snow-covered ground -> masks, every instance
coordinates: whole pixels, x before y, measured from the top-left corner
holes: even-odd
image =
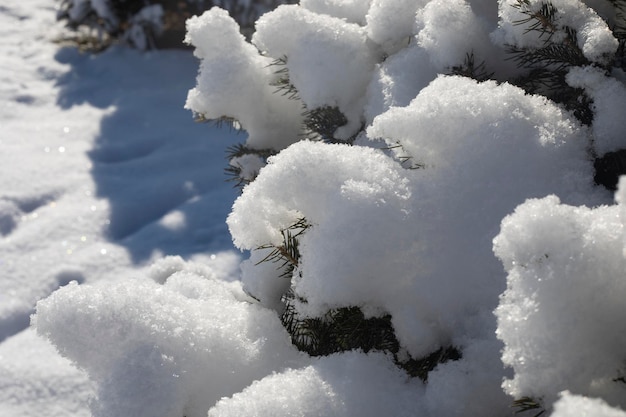
[[[0,148],[0,267],[0,416],[194,417],[215,416],[331,416],[500,417],[514,413],[511,404],[556,417],[626,416],[625,360],[626,178],[622,177],[616,194],[595,183],[596,162],[624,149],[626,78],[616,28],[626,27],[624,14],[604,0],[527,0],[383,0],[303,0],[262,15],[250,42],[245,40],[233,18],[216,8],[188,21],[188,38],[199,61],[188,51],[138,52],[118,46],[94,56],[51,42],[61,30],[54,21],[54,0],[13,0],[0,7]],[[354,306],[365,317],[389,319],[394,339],[379,351],[343,342],[326,357],[299,351],[286,332],[316,344],[305,321],[333,314]],[[559,86],[571,92],[593,117],[589,125],[563,105],[509,83],[525,70],[509,60],[511,48],[567,47],[583,61],[566,62]],[[225,147],[245,139],[251,148],[281,151],[266,161],[252,153],[232,159],[246,177],[259,174],[238,196],[223,175]],[[185,107],[208,119],[224,116],[234,118],[249,135],[242,137],[194,122]],[[424,359],[446,348],[456,350],[454,357],[440,356],[420,379],[404,371],[410,359]],[[476,71],[469,50],[493,72],[496,80],[481,81],[450,73],[452,67]],[[323,137],[339,111],[347,123],[332,133],[338,139],[355,138],[355,146],[304,139]],[[278,320],[284,307],[301,319],[295,328]],[[547,40],[535,37],[537,24],[550,33]],[[251,253],[244,261],[231,242]],[[327,120],[317,124],[316,109]],[[276,94],[283,87],[295,94]]]
[[[76,49],[52,43],[61,29],[55,22],[55,0],[5,0],[0,7],[0,408],[0,416],[89,416],[88,400],[94,389],[83,372],[76,369],[47,342],[28,327],[36,302],[72,281],[87,283],[137,275],[154,259],[170,254],[203,261],[229,276],[235,273],[240,257],[233,247],[224,221],[237,192],[223,174],[226,147],[242,139],[235,134],[193,122],[191,113],[182,107],[188,90],[194,85],[198,62],[189,51],[162,51],[146,54],[125,48],[114,48],[100,55],[80,54]]]

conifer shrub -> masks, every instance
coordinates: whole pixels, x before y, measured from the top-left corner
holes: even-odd
[[[160,48],[184,48],[185,22],[189,17],[200,14],[204,11],[215,6],[226,9],[240,24],[243,33],[250,36],[255,20],[262,14],[289,0],[125,0],[60,0],[57,19],[66,23],[74,32],[64,40],[77,45],[83,49],[97,51],[105,49],[113,43],[121,42],[142,50]]]
[[[588,86],[575,80],[576,69],[585,68],[608,78],[624,68],[624,44],[626,40],[624,13],[626,1],[611,0],[612,15],[605,18],[619,46],[613,50],[611,42],[604,42],[605,50],[588,48],[582,36],[558,7],[567,4],[547,1],[516,0],[502,3],[499,7],[510,7],[516,10],[519,17],[511,23],[520,27],[518,37],[499,40],[505,62],[500,62],[481,51],[468,50],[462,62],[443,65],[431,56],[438,66],[434,72],[471,78],[479,82],[493,81],[512,84],[533,95],[543,96],[593,131],[597,112],[596,97]],[[422,357],[412,357],[402,350],[390,314],[365,316],[363,306],[355,305],[328,309],[323,316],[312,316],[300,313],[299,306],[307,305],[307,300],[299,296],[291,283],[301,277],[299,240],[316,226],[302,217],[297,222],[282,229],[283,242],[258,246],[254,251],[263,252],[267,255],[256,255],[256,264],[276,263],[275,280],[282,280],[279,313],[283,324],[296,348],[313,356],[323,356],[350,350],[381,351],[391,354],[396,364],[412,376],[427,381],[429,373],[439,365],[463,359],[463,347],[444,343]],[[367,140],[366,126],[373,121],[367,115],[369,108],[355,118],[351,111],[334,98],[322,103],[311,98],[310,92],[300,91],[299,87],[309,87],[292,79],[292,70],[303,72],[301,51],[275,56],[263,48],[278,41],[266,39],[262,35],[252,38],[253,48],[242,47],[250,66],[262,67],[267,87],[300,112],[299,117],[284,116],[284,125],[292,124],[289,132],[298,131],[296,135],[283,138],[282,143],[264,147],[256,143],[257,133],[251,131],[247,143],[233,150],[227,171],[240,187],[252,183],[269,158],[296,141],[307,140],[332,144],[363,145]],[[588,158],[594,162],[596,184],[615,191],[618,176],[626,173],[626,150],[605,151],[600,143],[587,143]],[[378,71],[406,51],[416,47],[414,35],[407,31],[407,38],[381,41],[370,57]],[[385,138],[386,146],[376,145],[394,157],[404,169],[428,169],[417,155],[411,154],[400,140],[392,144]],[[194,102],[191,94],[186,107],[193,110],[198,119],[226,120],[246,130],[246,120],[239,126],[237,111],[219,114],[219,103],[207,112]],[[513,403],[520,410],[542,413],[543,407],[539,400],[524,396]],[[212,57],[212,62],[203,51],[203,58],[217,69],[219,57]],[[325,69],[337,64],[338,77],[344,77],[342,63],[330,63]],[[309,1],[302,7],[313,10],[317,2]],[[594,12],[587,11],[586,19],[597,18]],[[403,85],[418,92],[423,86]],[[255,62],[259,51],[262,58],[264,65]],[[368,32],[369,42],[375,37]],[[408,105],[396,101],[393,105]],[[526,43],[525,37],[535,39]],[[198,40],[190,42],[198,47]],[[238,109],[246,117],[246,110]],[[350,24],[350,18],[341,17]]]

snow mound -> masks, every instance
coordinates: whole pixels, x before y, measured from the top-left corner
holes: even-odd
[[[230,283],[198,274],[203,268],[191,266],[182,268],[175,258],[153,270],[152,275],[162,281],[171,272],[162,284],[146,279],[126,280],[105,285],[80,286],[75,283],[66,286],[38,304],[35,322],[38,333],[49,338],[63,354],[85,369],[98,387],[98,402],[92,411],[97,417],[127,415],[155,417],[205,416],[209,408],[222,397],[240,391],[254,380],[301,361],[276,315],[251,303],[237,282]]]

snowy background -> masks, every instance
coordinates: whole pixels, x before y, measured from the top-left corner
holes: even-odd
[[[557,417],[588,415],[624,417],[626,382],[625,231],[626,180],[622,179],[616,193],[594,183],[594,160],[625,148],[626,73],[617,53],[619,27],[626,27],[625,14],[605,0],[553,0],[549,8],[540,1],[390,0],[305,0],[262,15],[249,41],[225,11],[216,8],[188,21],[187,39],[195,51],[140,52],[117,46],[95,56],[51,42],[59,32],[52,0],[15,1],[0,7],[2,74],[0,232],[0,415],[132,417],[269,416],[405,416],[434,417],[511,415],[514,400]],[[295,348],[279,318],[289,290],[289,305],[298,317],[317,318],[344,308],[356,308],[367,318],[388,318],[398,351],[339,350],[328,356],[311,356]],[[565,105],[512,84],[530,68],[506,59],[512,48],[531,50],[547,47],[566,48],[560,88],[576,92],[575,106],[590,103],[588,125]],[[252,153],[231,160],[251,182],[239,195],[223,178],[225,147],[244,140],[250,150],[271,148],[277,153],[266,161]],[[330,134],[337,143],[326,143],[307,121],[314,109],[342,113],[346,123]],[[452,346],[458,357],[440,362],[422,378],[410,377],[402,365]],[[261,260],[284,245],[285,230],[298,231],[298,253],[289,270]],[[238,135],[193,122],[191,112],[208,120],[224,116],[237,120],[247,134]],[[487,81],[452,74],[454,68],[468,67],[469,52],[495,75]],[[537,20],[551,35],[543,38],[531,27]]]
[[[4,1],[0,7],[0,268],[0,416],[89,416],[87,401],[94,391],[83,372],[77,370],[45,340],[28,327],[36,302],[71,281],[86,283],[141,275],[141,270],[153,260],[171,253],[197,259],[231,276],[237,272],[239,253],[234,251],[224,220],[237,193],[223,174],[226,147],[242,139],[233,133],[193,122],[192,114],[182,108],[187,92],[194,84],[198,62],[189,51],[163,51],[145,54],[125,47],[113,48],[100,55],[82,54],[72,47],[64,48],[52,42],[61,30],[55,21],[57,3],[53,0]]]

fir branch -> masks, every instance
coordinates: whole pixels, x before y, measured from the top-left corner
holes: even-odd
[[[397,366],[405,371],[409,376],[418,378],[427,383],[429,373],[439,364],[461,359],[462,355],[459,349],[452,346],[440,348],[422,358],[416,358],[401,359],[400,350],[400,345],[395,335],[394,329],[391,321],[392,317],[388,314],[378,317],[366,318],[360,308],[354,306],[329,310],[323,317],[300,317],[295,307],[295,294],[290,290],[283,298],[285,309],[281,316],[281,322],[291,336],[292,342],[298,349],[312,356],[324,356],[339,352],[358,350],[365,352],[376,351],[391,353]],[[300,298],[300,302],[307,302]]]
[[[194,113],[193,115],[195,123],[207,123],[214,127],[220,129],[227,128],[229,131],[241,133],[243,130],[241,125],[238,120],[233,117],[227,116],[222,116],[218,118],[211,119],[207,118],[201,113]]]
[[[579,66],[592,64],[584,55],[577,43],[577,31],[569,26],[558,26],[555,20],[559,10],[549,2],[543,2],[538,10],[533,10],[529,0],[518,0],[513,6],[528,17],[513,22],[514,25],[525,25],[532,22],[526,29],[525,34],[534,31],[539,32],[539,39],[543,38],[543,46],[538,48],[520,48],[510,44],[509,51],[512,55],[512,59],[518,62],[521,67],[534,67],[549,68],[553,70],[560,70],[570,66]],[[564,36],[556,42],[553,42],[553,37],[560,31]]]
[[[260,246],[256,250],[272,249],[258,264],[268,261],[281,264],[278,269],[285,269],[281,276],[291,276],[298,265],[300,257],[299,248],[299,238],[310,226],[304,218],[300,218],[293,224],[287,228],[281,231],[283,236],[283,244],[278,246],[269,244]]]
[[[429,373],[439,365],[451,361],[456,361],[462,359],[462,354],[460,350],[452,345],[447,347],[442,347],[423,358],[417,359],[410,358],[409,360],[403,362],[399,362],[399,366],[407,372],[411,377],[419,377],[422,381],[427,382]]]
[[[275,150],[267,148],[265,149],[255,149],[243,144],[237,144],[230,146],[226,150],[228,160],[238,157],[244,156],[250,154],[254,154],[266,159],[278,153]]]
[[[555,102],[561,104],[564,108],[572,113],[574,117],[583,124],[588,126],[592,124],[594,115],[592,108],[593,101],[583,89],[570,87],[566,81],[567,69],[556,71],[544,68],[533,68],[525,75],[516,79],[510,80],[511,83],[520,87],[530,94],[537,94],[542,95]]]
[[[476,64],[475,59],[473,51],[466,54],[463,64],[457,66],[453,66],[450,71],[450,75],[457,75],[471,78],[475,80],[480,82],[485,81],[492,78],[495,72],[488,72],[486,69],[486,65],[483,60],[480,64]]]
[[[533,410],[538,412],[532,416],[534,417],[538,417],[544,414],[545,410],[539,401],[534,399],[530,397],[524,397],[514,401],[512,405],[513,408],[518,408],[515,412],[517,414]]]
[[[276,154],[276,151],[269,149],[254,149],[242,144],[237,144],[226,148],[227,160],[231,161],[235,158],[241,157],[247,155],[255,155],[264,160],[265,162],[272,155]],[[242,175],[242,170],[240,166],[230,165],[223,170],[227,176],[227,181],[235,182],[234,187],[242,190],[244,186],[251,182],[255,178],[244,178]]]
[[[393,151],[393,155],[400,163],[403,168],[408,169],[419,169],[424,168],[424,165],[419,163],[415,162],[413,157],[405,150],[402,144],[398,140],[394,145],[390,145],[381,149],[388,151]]]
[[[626,174],[626,150],[622,149],[614,152],[607,153],[601,157],[595,159],[594,164],[595,175],[594,176],[594,180],[596,184],[601,185],[611,191],[616,191],[619,177]]]
[[[614,66],[622,69],[626,69],[626,0],[608,0],[613,6],[615,10],[615,21],[611,29],[615,37],[618,41],[618,48],[615,54],[614,61]]]
[[[284,56],[273,61],[267,66],[274,66],[279,68],[274,73],[276,78],[269,85],[276,87],[276,92],[281,94],[292,100],[300,100],[299,94],[297,89],[291,82],[289,72],[287,65],[288,58]]]
[[[289,70],[287,66],[288,58],[285,56],[276,59],[268,65],[279,67],[275,72],[276,78],[270,85],[276,87],[276,92],[281,94],[292,100],[300,100],[303,109],[304,127],[304,138],[311,140],[321,140],[327,143],[345,143],[352,144],[358,135],[359,132],[346,140],[339,140],[334,137],[334,133],[339,127],[343,126],[348,122],[345,116],[337,106],[325,106],[309,109],[301,99],[297,88],[292,84],[290,79]]]
[[[515,25],[523,25],[533,22],[526,30],[525,33],[536,31],[540,32],[540,38],[547,34],[545,42],[549,42],[558,29],[554,22],[557,10],[550,2],[542,3],[539,10],[532,10],[531,5],[529,0],[517,0],[513,7],[518,9],[523,14],[528,17],[512,22]]]
[[[557,25],[555,21],[558,11],[550,2],[542,3],[538,10],[532,9],[529,0],[518,0],[514,6],[527,16],[513,23],[518,24],[530,24],[525,32],[539,31],[539,37],[543,39],[543,46],[536,48],[521,48],[510,44],[508,50],[511,60],[515,61],[519,66],[528,70],[527,74],[510,81],[531,94],[540,94],[557,103],[561,104],[577,118],[582,124],[589,125],[593,122],[592,100],[582,89],[570,87],[566,81],[567,72],[573,67],[590,65],[593,63],[585,57],[576,40],[577,36],[576,31],[570,27]],[[558,40],[553,36],[559,31],[565,35]]]
[[[289,291],[283,298],[286,307],[281,317],[281,321],[291,336],[293,344],[300,350],[312,356],[325,356],[334,353],[359,349],[365,352],[373,350],[390,352],[394,353],[399,351],[399,345],[394,333],[390,314],[382,317],[365,318],[361,309],[357,307],[348,307],[329,310],[323,317],[300,317],[295,308],[295,297],[293,291]]]
[[[515,60],[521,67],[542,68],[549,69],[553,71],[560,71],[573,66],[581,66],[590,65],[591,63],[583,54],[580,48],[565,44],[549,43],[542,47],[534,49],[528,48],[519,48],[515,46],[509,46],[508,51],[511,55],[508,59]]]
[[[334,133],[338,128],[347,124],[347,119],[337,106],[325,106],[308,110],[303,113],[304,119],[304,124],[306,131],[311,132],[306,138],[322,140],[327,143],[353,143],[357,135],[354,135],[345,141],[339,140],[334,137]]]

